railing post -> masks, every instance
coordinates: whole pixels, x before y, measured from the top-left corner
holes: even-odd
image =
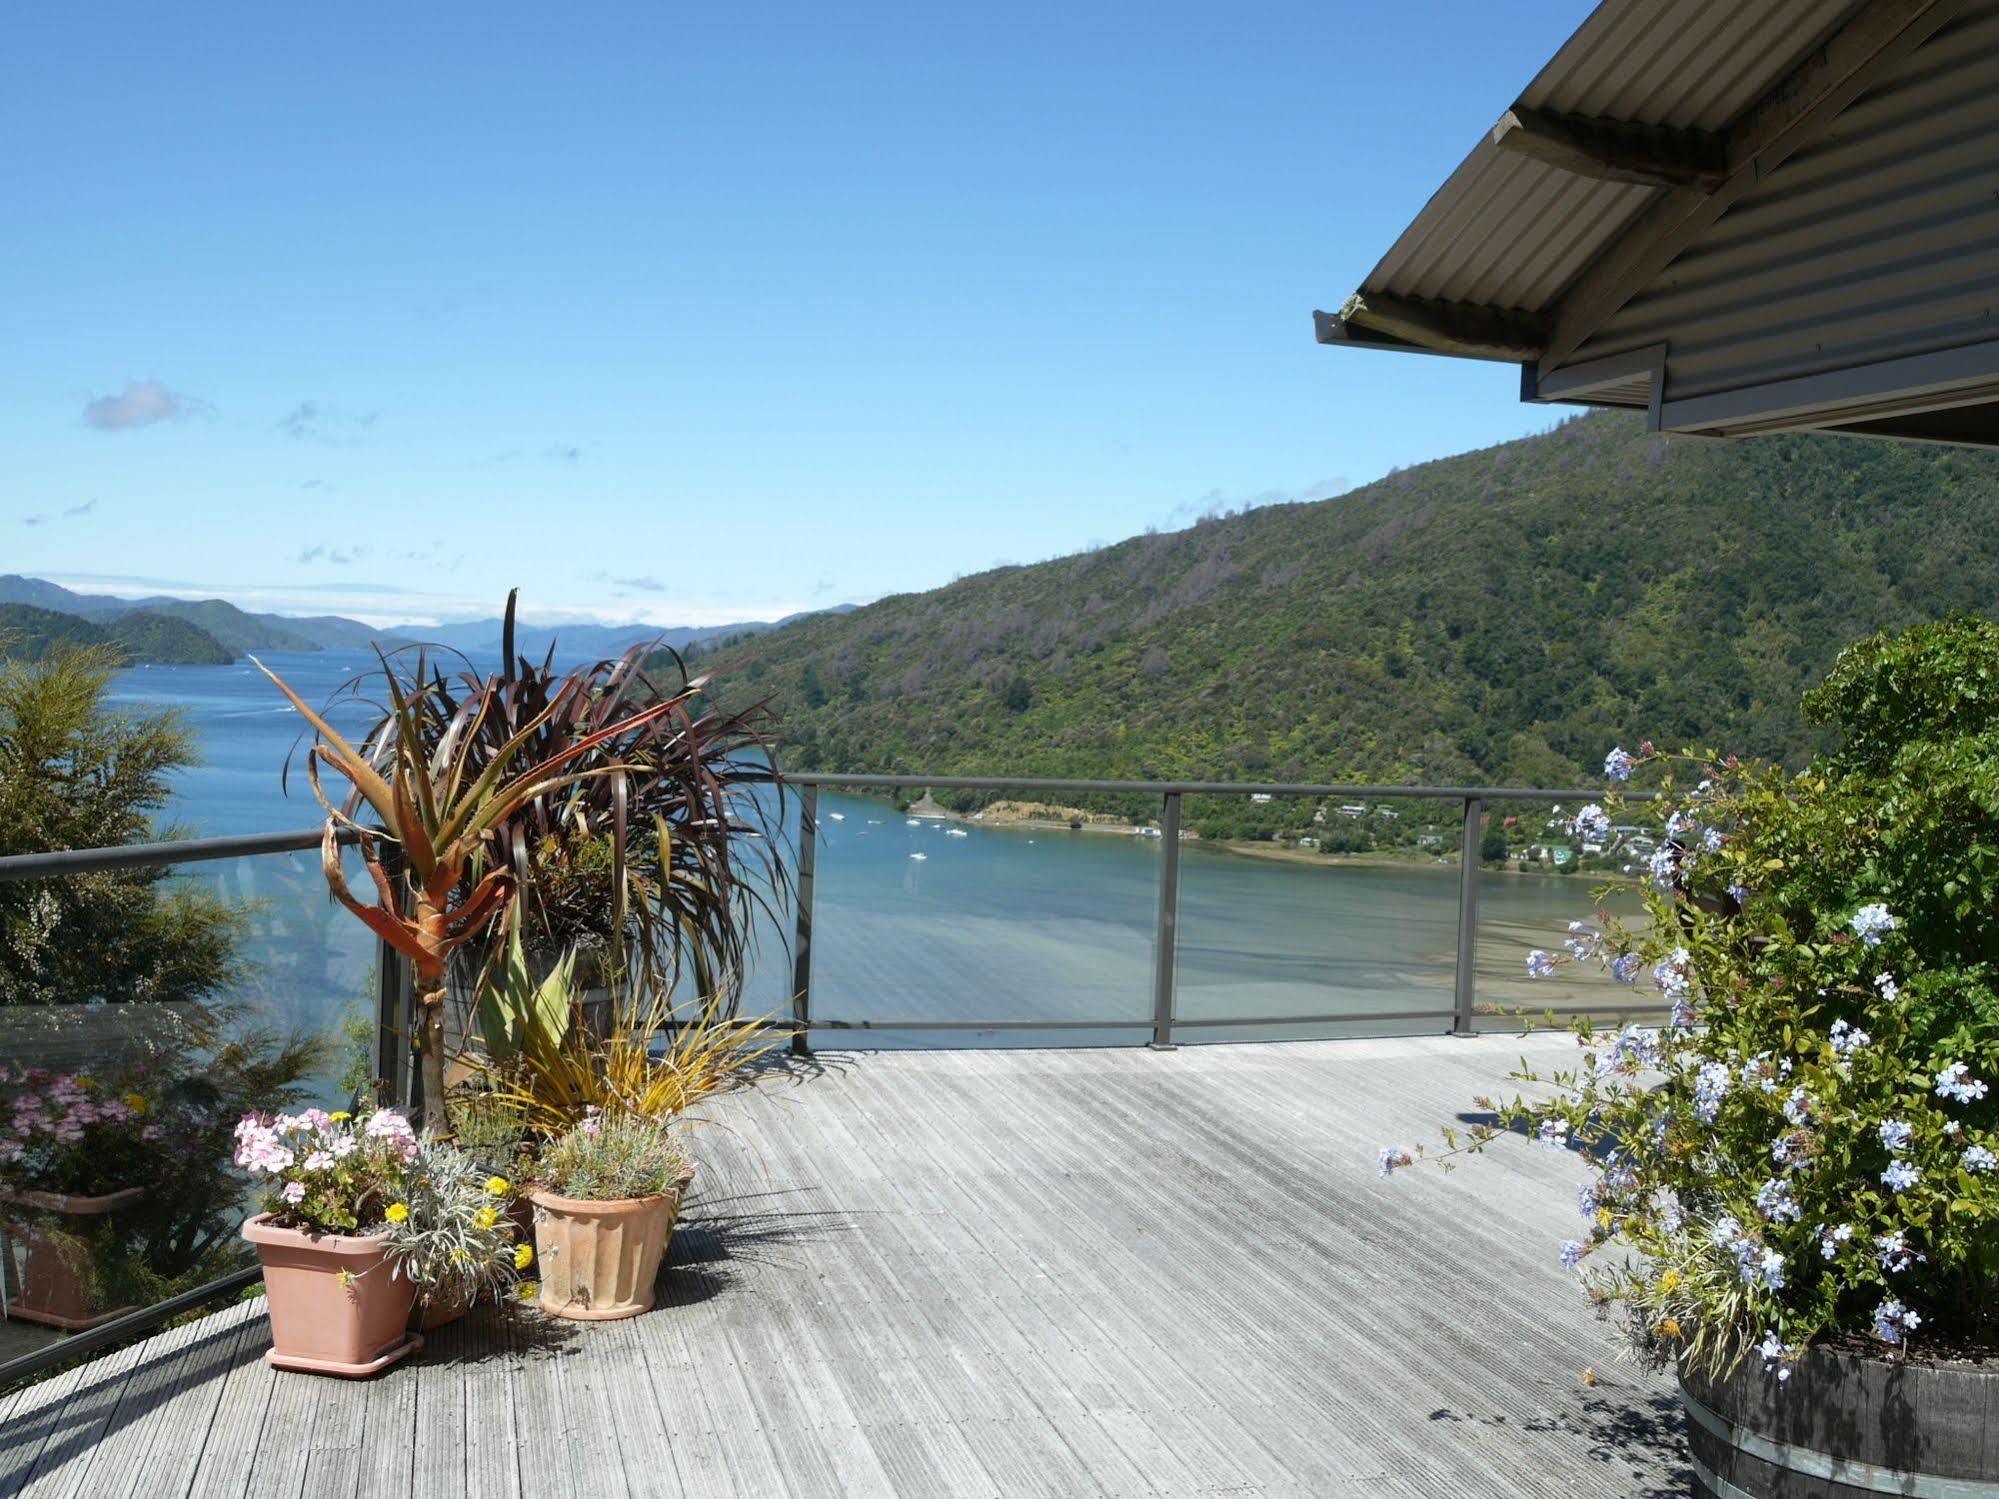
[[[1467,797],[1464,803],[1462,832],[1455,1004],[1452,1034],[1468,1036],[1474,1034],[1475,973],[1478,914],[1478,886],[1484,805],[1481,797]]]
[[[796,912],[793,983],[793,1032],[790,1047],[792,1055],[803,1056],[809,1052],[811,958],[817,818],[817,787],[809,784],[800,788],[800,818],[795,892]]]
[[[1163,855],[1159,879],[1158,909],[1155,942],[1154,1013],[1151,1050],[1176,1050],[1173,1036],[1180,844],[1181,796],[1176,791],[1163,794],[1162,829]]]

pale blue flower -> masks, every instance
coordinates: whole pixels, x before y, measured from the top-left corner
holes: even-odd
[[[1616,747],[1607,755],[1604,765],[1604,774],[1610,781],[1622,783],[1628,780],[1636,763],[1633,757],[1620,747]]]
[[[1901,1273],[1916,1263],[1925,1261],[1926,1257],[1910,1249],[1903,1232],[1895,1232],[1875,1237],[1876,1259],[1884,1271],[1891,1273]]]
[[[1542,1121],[1537,1130],[1535,1138],[1541,1145],[1551,1148],[1562,1148],[1567,1138],[1570,1127],[1565,1120],[1550,1118]]]
[[[1895,929],[1900,925],[1898,919],[1891,914],[1884,903],[1873,903],[1860,907],[1850,919],[1849,924],[1857,936],[1868,946],[1879,945],[1882,933]]]
[[[1831,1227],[1822,1226],[1819,1231],[1820,1253],[1825,1260],[1835,1259],[1840,1247],[1852,1239],[1854,1232],[1853,1226],[1847,1222]]]
[[[1556,970],[1558,961],[1553,953],[1543,949],[1534,949],[1528,956],[1526,964],[1530,978],[1543,979],[1552,976]]]
[[[1962,1103],[1969,1103],[1984,1098],[1989,1090],[1985,1081],[1969,1077],[1969,1068],[1962,1062],[1954,1062],[1935,1075],[1935,1091],[1938,1096],[1949,1098]]]
[[[1991,1174],[1999,1164],[1999,1158],[1988,1148],[1982,1145],[1972,1145],[1965,1150],[1962,1157],[1962,1163],[1965,1170],[1979,1174]]]
[[[1904,1343],[1908,1334],[1922,1324],[1923,1319],[1919,1314],[1896,1300],[1891,1299],[1883,1302],[1874,1314],[1873,1323],[1876,1336],[1886,1343],[1899,1346]]]
[[[1907,1149],[1913,1134],[1912,1126],[1906,1121],[1891,1119],[1883,1122],[1878,1128],[1878,1134],[1882,1144],[1892,1152],[1900,1152]]]
[[[1618,983],[1628,985],[1633,984],[1642,961],[1638,953],[1628,952],[1617,957],[1611,964],[1611,974]]]
[[[1919,1168],[1905,1160],[1898,1158],[1890,1161],[1889,1166],[1880,1174],[1880,1180],[1898,1194],[1919,1182],[1923,1174]]]
[[[1565,1268],[1574,1269],[1588,1253],[1587,1245],[1575,1240],[1564,1240],[1560,1246],[1559,1253],[1560,1262]]]
[[[1830,1030],[1830,1040],[1835,1053],[1847,1057],[1871,1043],[1871,1036],[1865,1031],[1853,1026],[1843,1019],[1834,1022]]]
[[[1413,1165],[1413,1158],[1407,1150],[1390,1147],[1381,1151],[1378,1160],[1381,1177],[1390,1177],[1397,1168]]]
[[[1890,973],[1882,972],[1876,976],[1875,985],[1883,1000],[1891,1004],[1897,1001],[1900,993],[1898,984]]]
[[[1758,1210],[1766,1218],[1776,1222],[1797,1221],[1801,1216],[1801,1210],[1794,1197],[1791,1184],[1787,1180],[1774,1178],[1766,1181],[1758,1191],[1756,1202]]]
[[[1595,804],[1587,804],[1579,810],[1572,821],[1572,830],[1577,837],[1586,841],[1602,843],[1608,841],[1611,829],[1610,819],[1602,807]]]
[[[1786,1365],[1797,1357],[1798,1350],[1793,1346],[1784,1344],[1774,1330],[1767,1330],[1757,1350],[1764,1360],[1764,1373],[1774,1373],[1779,1381],[1787,1381],[1791,1376],[1791,1369]]]
[[[1694,1114],[1703,1122],[1713,1123],[1732,1084],[1730,1072],[1726,1065],[1717,1061],[1709,1061],[1702,1065],[1696,1077],[1693,1104]]]

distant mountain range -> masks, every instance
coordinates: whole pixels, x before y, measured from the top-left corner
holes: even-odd
[[[188,600],[156,595],[136,599],[78,592],[45,580],[12,574],[0,576],[0,606],[19,606],[72,618],[97,627],[102,639],[115,632],[116,622],[138,614],[186,623],[211,643],[176,634],[170,642],[154,624],[122,632],[135,660],[199,660],[219,646],[226,660],[253,651],[395,648],[416,643],[441,645],[477,657],[498,654],[504,625],[499,617],[448,624],[403,624],[380,628],[338,615],[300,616],[248,612],[222,599]],[[565,659],[618,655],[634,645],[660,643],[682,651],[711,640],[759,633],[805,616],[794,615],[775,622],[748,621],[716,626],[597,625],[577,623],[541,626],[522,621],[516,631],[516,651],[538,658],[556,644]],[[62,633],[43,619],[30,623],[26,616],[10,625],[0,616],[0,637],[9,634],[44,642]],[[154,648],[184,653],[170,656],[139,655],[142,640]]]

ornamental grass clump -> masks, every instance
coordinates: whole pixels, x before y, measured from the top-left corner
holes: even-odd
[[[1640,923],[1574,922],[1562,951],[1531,954],[1530,972],[1589,963],[1671,1005],[1667,1024],[1604,1034],[1580,1023],[1581,1065],[1549,1074],[1515,1073],[1539,1095],[1483,1104],[1498,1122],[1446,1140],[1436,1159],[1480,1150],[1508,1128],[1581,1153],[1592,1172],[1578,1190],[1581,1229],[1559,1251],[1599,1301],[1621,1308],[1638,1349],[1716,1376],[1751,1356],[1780,1381],[1809,1344],[1950,1358],[1999,1348],[1999,849],[1999,625],[1962,618],[1851,646],[1805,703],[1808,716],[1837,730],[1842,744],[1797,774],[1713,754],[1613,751],[1605,767],[1614,785],[1656,773],[1667,816]],[[1426,1154],[1391,1148],[1380,1159],[1385,1174]]]
[[[691,1160],[664,1118],[636,1113],[603,1115],[592,1113],[543,1149],[537,1166],[540,1186],[562,1197],[590,1201],[613,1201],[664,1196],[681,1190],[691,1171]]]

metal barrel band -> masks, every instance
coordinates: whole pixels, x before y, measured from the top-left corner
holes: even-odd
[[[1682,1387],[1681,1395],[1688,1417],[1723,1442],[1776,1468],[1877,1493],[1920,1499],[1999,1499],[1999,1481],[1908,1472],[1844,1459],[1816,1450],[1782,1443],[1735,1424],[1705,1406]]]

